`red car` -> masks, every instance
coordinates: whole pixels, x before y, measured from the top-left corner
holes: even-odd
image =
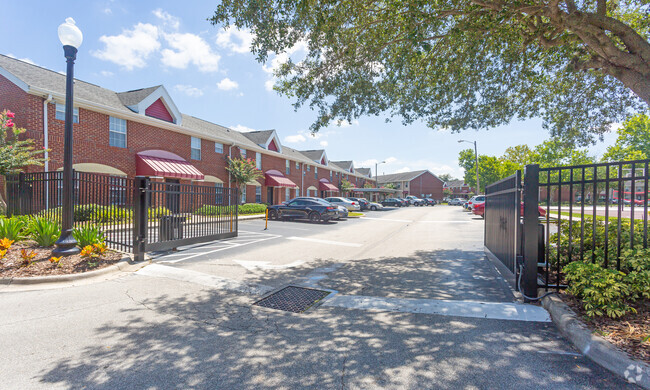
[[[478,216],[484,217],[485,207],[485,202],[477,204],[475,204],[473,209],[472,212],[476,215],[480,215]],[[546,210],[539,206],[538,205],[538,210],[539,216],[543,216],[542,217],[546,216]],[[524,205],[525,204],[521,203],[521,208],[520,210],[522,216],[524,211],[523,209]]]

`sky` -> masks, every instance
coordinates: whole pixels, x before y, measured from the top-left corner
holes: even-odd
[[[459,133],[452,133],[443,129],[431,129],[421,122],[403,126],[398,116],[386,123],[387,116],[365,117],[331,126],[314,135],[308,129],[317,114],[306,107],[295,111],[291,99],[273,91],[273,69],[289,57],[300,56],[302,48],[296,47],[293,52],[270,57],[266,64],[258,63],[249,50],[251,33],[212,25],[206,20],[213,14],[217,1],[184,1],[63,0],[57,1],[28,0],[4,2],[0,34],[3,38],[0,53],[24,60],[55,71],[65,72],[65,61],[57,33],[58,26],[68,17],[74,18],[84,37],[75,66],[75,78],[119,92],[163,84],[181,112],[241,131],[275,129],[283,144],[299,150],[325,149],[329,160],[353,160],[355,167],[371,167],[374,173],[375,162],[386,162],[379,165],[379,175],[427,168],[435,174],[449,173],[460,179],[464,173],[458,165],[458,155],[461,150],[473,146],[458,140],[477,141],[479,154],[500,156],[508,146],[527,144],[532,147],[550,138],[539,119],[513,122],[506,126],[480,131],[469,129]],[[612,133],[589,150],[592,155],[599,156],[615,141],[616,135]]]

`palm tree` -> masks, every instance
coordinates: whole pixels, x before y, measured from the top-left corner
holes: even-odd
[[[244,189],[246,184],[263,176],[262,172],[256,168],[256,163],[252,159],[236,158],[232,158],[228,157],[228,165],[226,169],[231,175],[231,181],[235,183],[241,194]]]

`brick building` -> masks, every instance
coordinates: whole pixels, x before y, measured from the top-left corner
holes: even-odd
[[[440,200],[443,198],[443,186],[444,182],[434,174],[427,170],[418,170],[420,171],[407,172],[377,176],[377,182],[379,186],[385,186],[391,184],[398,190],[397,197],[404,197],[409,195],[413,195],[417,197],[425,197]]]
[[[475,189],[466,183],[462,180],[453,180],[445,183],[443,188],[451,190],[451,195],[448,196],[451,198],[461,198],[468,199],[471,195],[475,194]]]
[[[245,157],[254,160],[265,176],[247,184],[241,198],[247,202],[261,202],[276,203],[298,196],[326,196],[337,192],[341,181],[346,179],[359,188],[367,182],[374,183],[367,170],[358,171],[351,165],[342,167],[337,163],[330,162],[324,150],[299,151],[282,145],[275,130],[242,133],[180,112],[163,85],[123,92],[116,92],[79,80],[75,80],[74,113],[74,168],[79,171],[102,173],[130,177],[141,175],[153,177],[158,181],[187,183],[196,182],[215,187],[228,186],[227,157]],[[27,137],[35,140],[36,147],[50,149],[45,167],[28,167],[31,172],[60,170],[63,162],[63,144],[65,101],[65,75],[5,56],[0,55],[0,110],[8,109],[16,113],[15,124],[27,129]]]

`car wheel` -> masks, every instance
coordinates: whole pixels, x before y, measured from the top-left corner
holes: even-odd
[[[268,217],[270,219],[274,220],[278,219],[278,216],[277,211],[273,210],[269,210]]]
[[[319,213],[314,211],[309,214],[309,218],[310,222],[319,222],[321,221],[321,217]]]
[[[372,211],[376,211],[377,210],[376,206],[371,206],[370,210]]]

